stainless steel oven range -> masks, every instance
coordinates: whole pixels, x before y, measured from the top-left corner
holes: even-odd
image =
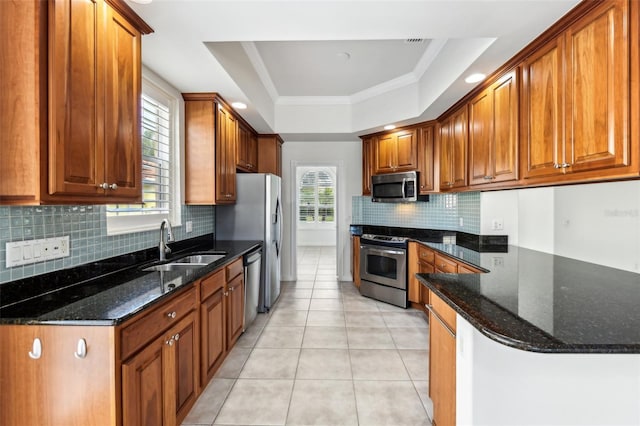
[[[369,234],[363,234],[360,239],[360,276],[361,280],[360,293],[365,296],[404,308],[408,307],[407,286],[407,239],[401,237],[381,236]]]

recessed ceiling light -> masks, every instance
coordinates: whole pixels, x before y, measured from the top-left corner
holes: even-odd
[[[340,52],[336,54],[337,57],[345,62],[349,60],[351,56],[348,52]]]
[[[475,73],[466,77],[465,80],[466,83],[476,83],[481,81],[485,79],[486,77],[486,75],[481,73]]]
[[[246,109],[247,107],[247,105],[245,103],[241,102],[233,102],[232,105],[233,108],[238,109]]]
[[[384,126],[384,130],[392,130],[396,128],[396,126],[391,124]]]

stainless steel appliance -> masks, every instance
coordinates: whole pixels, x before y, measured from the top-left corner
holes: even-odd
[[[428,195],[418,195],[418,175],[416,171],[411,172],[395,173],[376,175],[371,176],[372,202],[405,202],[428,201]]]
[[[360,276],[361,280],[360,293],[365,296],[404,308],[408,308],[407,285],[407,239],[400,237],[381,236],[368,234],[363,234],[360,239]]]
[[[244,327],[243,331],[247,329],[256,318],[259,300],[261,277],[261,266],[262,250],[259,249],[245,255],[243,260],[245,281],[245,300]]]
[[[282,230],[281,180],[278,176],[271,174],[259,174],[250,173],[237,175],[237,197],[235,205],[216,206],[215,215],[216,223],[215,238],[219,240],[263,240],[262,271],[262,278],[258,308],[258,312],[267,312],[274,304],[280,293],[280,261]]]

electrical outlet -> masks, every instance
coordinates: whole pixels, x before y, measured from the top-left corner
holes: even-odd
[[[492,230],[503,230],[504,228],[503,218],[494,218],[492,221]]]
[[[459,226],[462,227],[464,226],[464,222],[463,217],[459,217]]]
[[[5,255],[6,267],[13,267],[57,258],[68,257],[70,254],[70,249],[69,236],[50,238],[35,240],[20,241],[12,242],[7,242],[5,246],[6,250]]]
[[[504,258],[502,257],[493,257],[492,260],[493,266],[497,268],[503,268],[504,266]]]
[[[186,233],[191,233],[193,230],[192,221],[186,221],[186,230],[185,228]]]

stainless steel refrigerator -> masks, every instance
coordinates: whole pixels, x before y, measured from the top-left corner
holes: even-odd
[[[263,240],[262,265],[262,274],[258,312],[266,312],[273,306],[280,293],[280,262],[282,231],[281,177],[271,174],[249,173],[247,174],[237,174],[237,199],[235,205],[216,206],[215,215],[216,222],[215,235],[216,240]]]

